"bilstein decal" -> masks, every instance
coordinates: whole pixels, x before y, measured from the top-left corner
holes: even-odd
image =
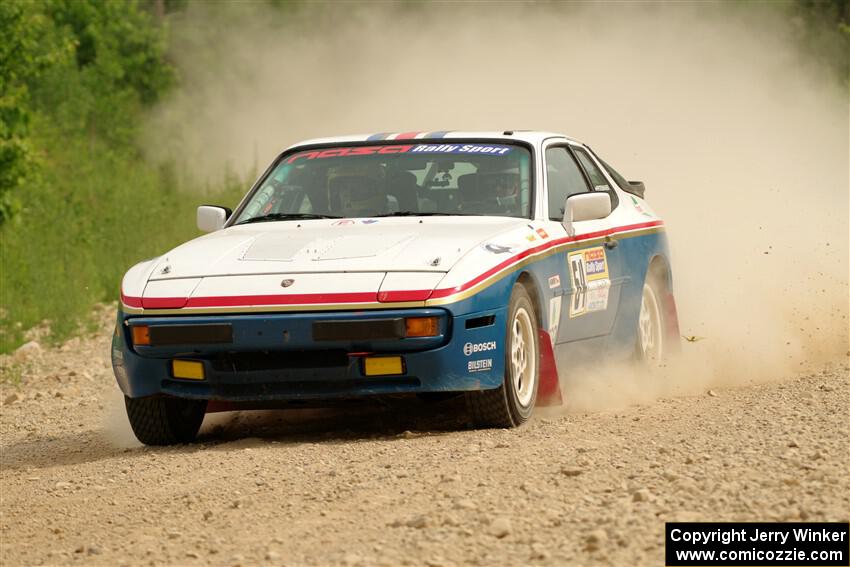
[[[469,373],[491,370],[493,366],[493,362],[492,359],[482,359],[480,360],[474,360],[468,361],[467,369]]]

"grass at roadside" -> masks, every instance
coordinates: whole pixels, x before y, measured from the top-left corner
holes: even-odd
[[[123,151],[83,136],[65,137],[44,123],[37,127],[49,166],[23,196],[24,214],[0,227],[0,353],[13,350],[24,341],[26,330],[49,320],[48,342],[61,340],[85,328],[92,306],[99,302],[114,301],[118,295],[121,275],[134,263],[160,254],[179,243],[199,234],[194,219],[196,206],[203,203],[219,203],[233,207],[247,188],[248,181],[230,180],[213,189],[184,186],[172,165],[156,167],[145,162],[132,150]]]

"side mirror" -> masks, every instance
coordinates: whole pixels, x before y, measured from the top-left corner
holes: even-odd
[[[591,220],[603,219],[612,213],[612,204],[610,194],[606,192],[597,191],[572,194],[568,196],[565,202],[563,224],[567,231],[568,235],[572,236],[575,234],[571,223]]]
[[[221,229],[232,213],[232,211],[228,208],[216,206],[203,205],[198,207],[197,212],[197,225],[198,229],[204,232],[213,232]]]

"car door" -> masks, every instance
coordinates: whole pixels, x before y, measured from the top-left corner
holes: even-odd
[[[574,234],[557,254],[560,273],[560,287],[554,292],[562,296],[557,336],[552,339],[557,344],[604,336],[610,333],[614,323],[623,279],[622,261],[614,239],[606,240],[606,235],[613,227],[610,214],[607,218],[572,223]],[[563,142],[554,142],[544,149],[544,165],[548,191],[548,212],[550,221],[562,222],[565,199],[570,195],[590,191],[609,191],[612,195],[612,208],[617,205],[617,198],[601,171],[582,148]]]

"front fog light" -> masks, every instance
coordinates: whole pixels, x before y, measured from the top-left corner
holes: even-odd
[[[401,357],[397,356],[380,356],[376,357],[368,357],[363,359],[363,373],[367,376],[398,375],[404,374],[404,365]]]
[[[175,378],[198,380],[202,380],[205,378],[204,373],[204,368],[203,363],[198,361],[180,360],[176,359],[172,361],[172,373]]]

